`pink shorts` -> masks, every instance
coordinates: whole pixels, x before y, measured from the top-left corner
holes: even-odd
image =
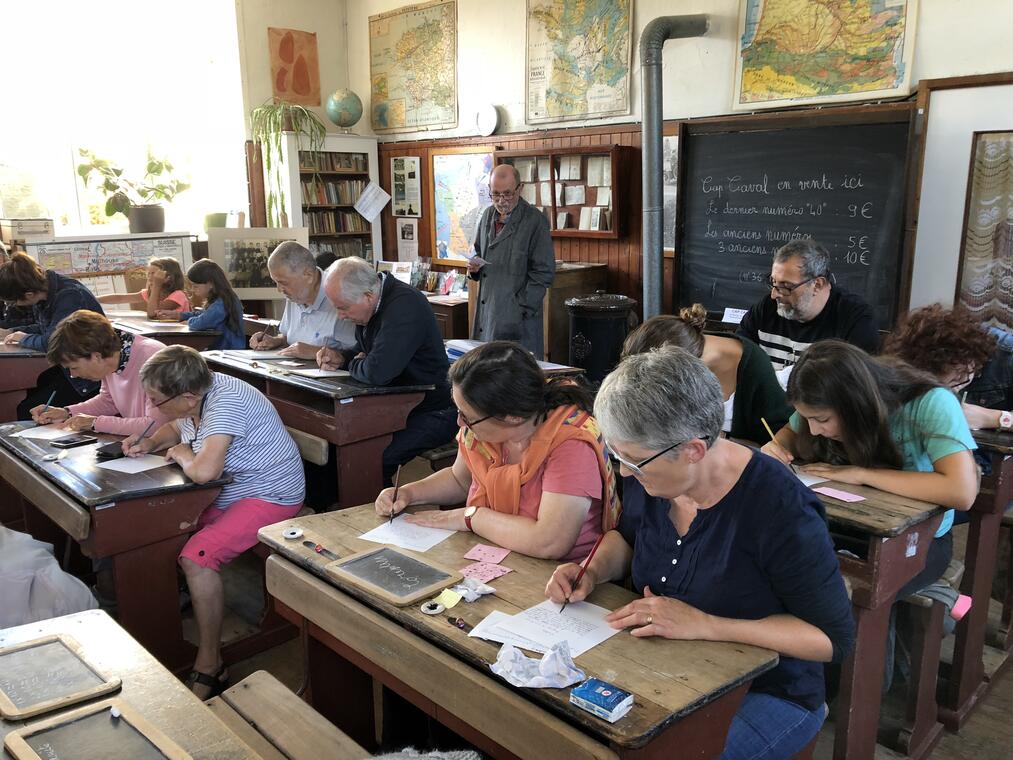
[[[242,553],[258,543],[257,533],[261,527],[291,518],[301,510],[302,504],[289,506],[280,505],[256,498],[243,498],[224,509],[213,507],[204,510],[198,521],[198,530],[185,544],[179,557],[189,559],[199,565],[216,571]]]

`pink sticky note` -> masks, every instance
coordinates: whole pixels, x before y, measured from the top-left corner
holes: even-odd
[[[511,572],[511,569],[504,566],[492,563],[480,562],[476,562],[461,569],[461,572],[465,577],[472,578],[481,582],[486,583],[507,573]]]
[[[486,563],[497,564],[501,562],[511,551],[507,549],[481,544],[476,544],[469,552],[464,555],[464,558]]]
[[[949,615],[955,620],[958,621],[968,612],[972,605],[972,598],[966,595],[960,594]]]
[[[859,495],[829,487],[816,487],[811,490],[813,490],[827,496],[846,502],[853,502],[864,501],[865,497]]]

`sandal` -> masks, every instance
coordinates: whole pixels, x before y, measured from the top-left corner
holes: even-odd
[[[198,684],[204,686],[208,687],[209,691],[207,695],[202,698],[206,700],[220,695],[228,686],[228,677],[226,666],[223,664],[214,675],[201,672],[195,670],[190,672],[185,682],[186,686],[192,691],[194,686]]]

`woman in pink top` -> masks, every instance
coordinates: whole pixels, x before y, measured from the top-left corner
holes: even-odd
[[[60,322],[50,337],[47,357],[52,364],[64,367],[75,377],[102,382],[98,395],[84,402],[64,408],[39,406],[31,410],[33,420],[38,424],[61,423],[69,430],[127,435],[144,431],[153,420],[158,427],[169,420],[147,399],[139,379],[140,370],[149,357],[166,346],[159,341],[118,331],[103,315],[87,310],[78,310]]]
[[[98,301],[103,304],[131,304],[143,300],[149,319],[157,319],[157,311],[171,311],[177,314],[192,311],[190,302],[184,290],[185,281],[179,261],[171,257],[158,257],[150,259],[147,271],[147,287],[135,292],[99,296]]]

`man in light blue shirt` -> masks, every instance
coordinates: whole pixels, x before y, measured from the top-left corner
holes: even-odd
[[[350,348],[355,344],[355,324],[340,318],[322,288],[323,271],[317,267],[312,253],[295,241],[282,242],[268,258],[268,270],[279,291],[287,298],[277,336],[271,336],[262,331],[251,336],[250,347],[256,350],[273,350],[284,346],[281,355],[313,360],[321,347]]]

